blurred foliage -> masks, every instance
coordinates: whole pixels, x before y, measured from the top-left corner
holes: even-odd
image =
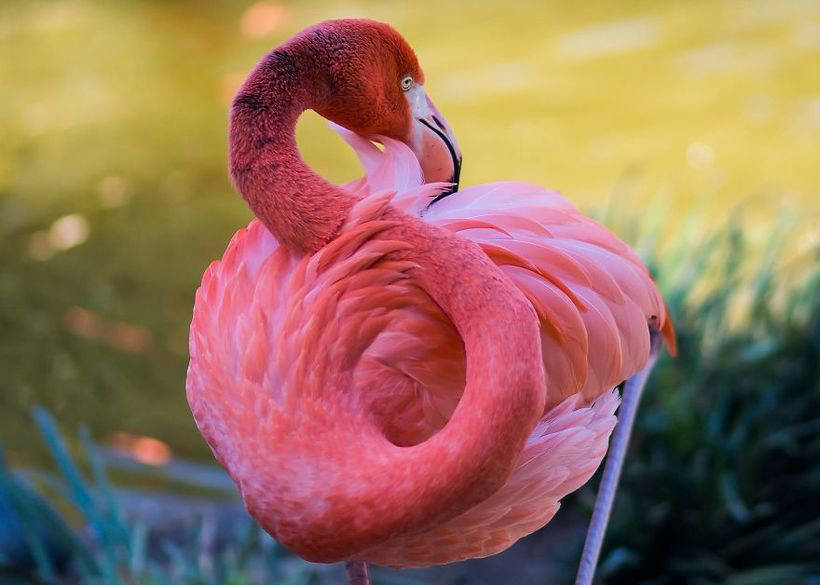
[[[65,524],[36,490],[0,465],[0,572],[0,585],[13,585],[73,583],[84,585],[169,585],[179,583],[191,585],[244,585],[250,583],[285,585],[302,585],[323,583],[321,567],[303,562],[287,553],[247,518],[233,525],[234,532],[223,547],[216,548],[203,521],[193,523],[187,533],[153,542],[146,526],[137,518],[126,518],[109,483],[103,463],[85,428],[80,434],[84,455],[93,479],[89,480],[80,469],[50,414],[40,408],[34,412],[37,425],[60,472],[59,477],[45,474],[45,481],[61,498],[67,500],[80,515],[84,533],[75,532]]]
[[[680,338],[680,356],[663,360],[653,377],[639,415],[601,567],[605,583],[773,585],[817,582],[820,577],[820,317],[820,248],[786,268],[780,261],[783,244],[773,237],[763,258],[751,256],[741,228],[736,224],[696,246],[683,246],[680,254],[670,253],[657,263],[657,272],[672,308]]]

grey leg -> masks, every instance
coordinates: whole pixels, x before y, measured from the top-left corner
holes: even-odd
[[[350,561],[346,563],[346,568],[349,585],[372,585],[366,563],[358,561]]]
[[[645,367],[625,382],[617,423],[609,450],[580,562],[575,585],[591,585],[593,580],[617,488],[619,479],[640,399],[659,352],[659,337],[656,332],[651,331],[651,349],[649,359]]]

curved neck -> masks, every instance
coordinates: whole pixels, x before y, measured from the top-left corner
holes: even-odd
[[[264,523],[267,509],[254,507],[255,498],[246,498],[250,509],[285,545],[309,559],[327,561],[349,558],[398,533],[428,528],[432,523],[454,517],[494,493],[506,480],[545,403],[545,387],[537,316],[526,298],[476,245],[389,207],[372,219],[382,221],[377,239],[403,244],[390,254],[415,266],[409,273],[449,317],[463,339],[466,358],[466,384],[463,397],[446,427],[424,443],[407,448],[393,446],[376,428],[358,424],[342,442],[348,447],[334,458],[303,456],[313,465],[316,486],[306,477],[271,470],[274,477],[245,486],[244,493],[256,486],[268,492],[270,484],[283,486],[282,507],[292,505],[286,494],[301,493],[323,505],[304,507],[297,524],[290,525],[286,512]],[[321,106],[327,90],[323,82],[327,58],[292,43],[263,58],[242,88],[232,104],[230,132],[230,166],[236,186],[255,213],[284,246],[303,253],[315,253],[337,235],[355,202],[354,195],[321,179],[300,158],[294,136],[296,120],[306,108]],[[283,435],[279,448],[295,454],[311,448],[299,430]],[[368,470],[367,489],[351,489],[361,485],[360,469]],[[328,477],[339,481],[339,491],[328,490]],[[339,514],[330,519],[324,510],[333,503]],[[303,351],[301,355],[312,361],[319,352]],[[328,420],[325,427],[338,427],[338,421]],[[394,506],[396,502],[414,502],[413,506]],[[258,501],[269,501],[269,493]]]
[[[308,167],[299,154],[295,138],[295,128],[299,115],[322,99],[321,66],[316,56],[291,45],[271,52],[257,65],[236,96],[231,106],[229,137],[229,158],[231,175],[235,185],[252,210],[281,243],[290,249],[304,253],[313,253],[336,236],[355,200],[351,193],[326,181]]]

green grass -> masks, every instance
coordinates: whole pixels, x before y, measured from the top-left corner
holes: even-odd
[[[733,585],[808,583],[820,578],[820,467],[820,289],[819,248],[800,261],[784,266],[780,256],[786,244],[773,235],[763,258],[751,255],[742,230],[736,226],[716,233],[699,246],[685,247],[685,254],[668,254],[656,267],[672,306],[680,336],[680,356],[663,360],[653,378],[638,420],[614,513],[603,568],[607,583],[729,583]]]
[[[45,443],[59,470],[59,476],[46,476],[47,483],[57,492],[61,505],[69,504],[78,515],[86,536],[68,526],[39,493],[0,464],[0,502],[4,522],[11,522],[24,533],[14,550],[0,551],[0,583],[11,585],[50,583],[80,583],[84,585],[170,585],[178,582],[193,585],[243,585],[251,583],[286,585],[303,585],[322,582],[316,567],[293,558],[247,518],[232,524],[233,534],[227,536],[228,545],[217,550],[209,542],[203,517],[177,538],[152,539],[149,530],[139,519],[127,518],[111,488],[104,465],[86,430],[80,432],[83,459],[89,468],[90,478],[81,470],[49,413],[39,408],[34,410],[34,417]],[[20,536],[5,526],[0,534],[11,539]]]

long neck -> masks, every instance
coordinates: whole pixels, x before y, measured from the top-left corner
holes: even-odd
[[[282,244],[293,250],[304,253],[313,253],[336,236],[354,202],[353,194],[326,181],[308,167],[299,154],[295,138],[295,128],[298,117],[320,99],[323,90],[316,61],[308,52],[288,47],[272,51],[257,66],[234,99],[231,110],[229,137],[229,154],[231,175],[236,186],[255,214]]]
[[[389,207],[380,218],[393,226],[381,232],[379,238],[404,244],[395,255],[417,267],[409,274],[448,315],[464,341],[466,360],[466,385],[462,399],[446,427],[424,443],[407,448],[393,446],[373,425],[352,426],[337,459],[304,455],[314,470],[328,468],[328,474],[314,473],[319,482],[312,493],[309,478],[279,473],[257,485],[284,485],[283,494],[306,493],[310,502],[327,499],[330,477],[339,481],[336,518],[330,518],[319,505],[317,517],[308,517],[309,504],[300,514],[298,523],[289,526],[286,515],[271,520],[272,532],[288,547],[309,559],[327,561],[349,558],[397,533],[422,529],[463,512],[496,491],[507,478],[545,403],[545,388],[537,317],[527,299],[474,244]],[[307,167],[298,154],[294,137],[295,122],[302,111],[321,99],[321,69],[308,53],[280,49],[267,56],[256,68],[233,102],[230,133],[230,161],[233,180],[253,210],[283,245],[304,253],[314,253],[336,236],[355,202],[352,194],[326,182]],[[297,432],[282,439],[296,441],[290,448],[295,454],[312,447]],[[352,489],[362,485],[361,470],[367,470],[367,489]],[[265,510],[249,508],[257,517],[265,517]],[[327,420],[327,428],[339,424],[336,420]],[[407,502],[405,507],[390,502]]]

